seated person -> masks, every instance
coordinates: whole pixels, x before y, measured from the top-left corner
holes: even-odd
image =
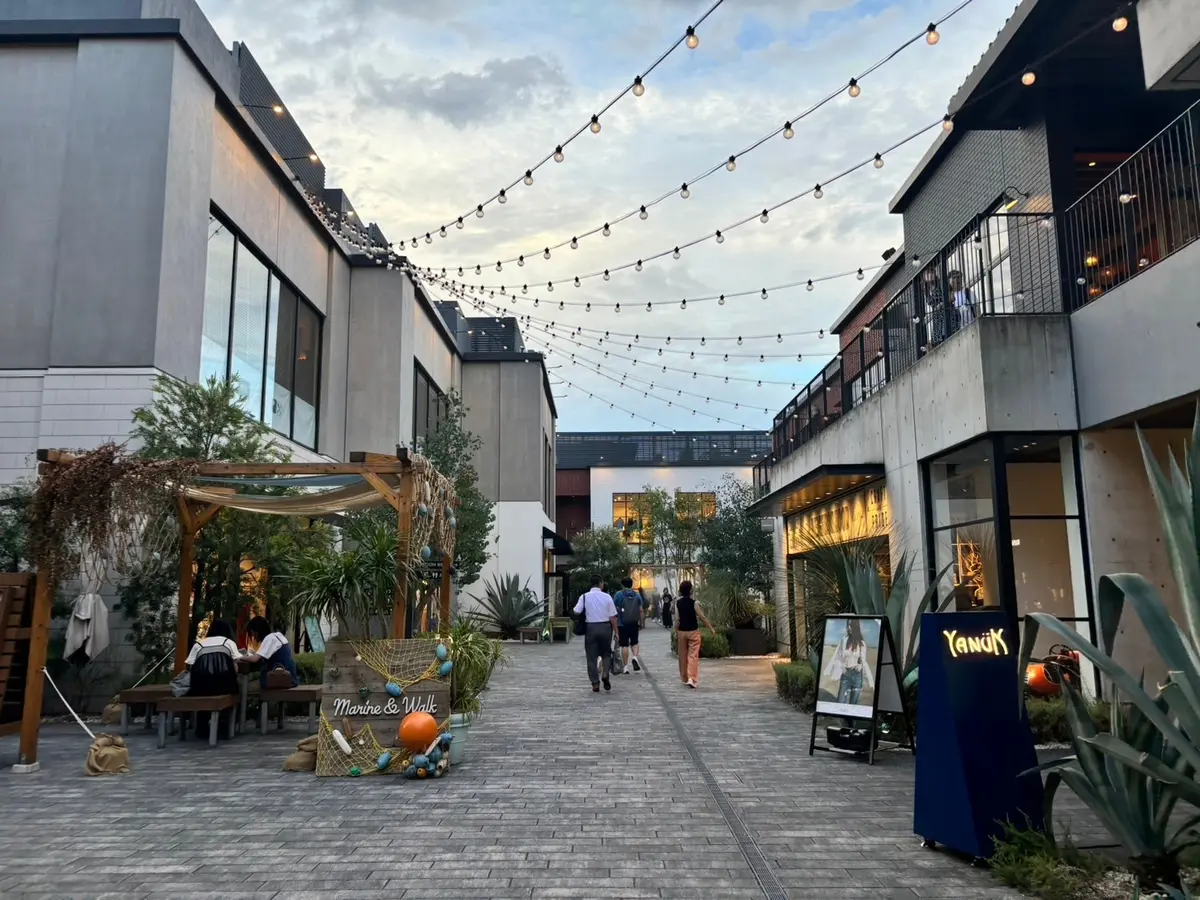
[[[291,647],[286,636],[277,630],[273,630],[266,617],[258,616],[250,620],[247,626],[247,633],[251,640],[257,644],[257,649],[245,658],[251,662],[263,661],[260,684],[265,689],[267,685],[268,674],[272,671],[280,669],[287,671],[291,677],[291,687],[297,687],[300,682]]]
[[[242,656],[234,639],[234,632],[231,626],[223,620],[215,620],[210,626],[206,637],[196,642],[186,660],[186,666],[190,673],[190,685],[186,696],[218,696],[239,694],[239,688],[235,661]],[[196,734],[198,738],[207,738],[211,713],[196,713]],[[225,734],[219,736],[229,737],[227,725]]]

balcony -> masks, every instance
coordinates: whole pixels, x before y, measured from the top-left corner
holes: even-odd
[[[813,378],[773,420],[771,453],[755,469],[754,487],[763,492],[770,490],[770,468],[821,433],[830,424],[864,402],[980,316],[1059,314],[1062,310],[1056,226],[1053,214],[1013,214],[997,212],[977,217],[929,261],[914,259],[914,275],[889,301],[880,314],[843,345],[842,350]]]
[[[1059,216],[1065,259],[1071,261],[1067,292],[1069,310],[1074,312],[1149,268],[1176,253],[1200,237],[1200,157],[1197,146],[1200,106],[1199,102],[1188,109]]]

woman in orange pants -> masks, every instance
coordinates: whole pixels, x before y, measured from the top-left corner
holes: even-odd
[[[679,596],[676,602],[677,623],[677,651],[679,663],[681,682],[695,689],[698,685],[698,676],[701,641],[699,626],[699,620],[715,635],[715,631],[692,595],[694,585],[689,581],[683,581],[679,586]]]

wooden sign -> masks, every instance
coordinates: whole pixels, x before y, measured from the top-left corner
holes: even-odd
[[[377,742],[384,747],[395,746],[400,723],[407,714],[418,711],[430,713],[439,724],[450,716],[451,692],[449,678],[437,675],[436,639],[356,641],[329,641],[326,646],[321,710],[324,718],[333,728],[341,729],[347,720],[352,733],[357,733],[364,725],[368,725]],[[388,683],[403,690],[399,698],[389,691]]]

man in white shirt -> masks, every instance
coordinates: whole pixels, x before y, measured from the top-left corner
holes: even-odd
[[[611,665],[613,636],[617,631],[618,623],[616,606],[612,597],[602,590],[600,576],[592,576],[590,590],[579,598],[574,613],[584,615],[586,626],[584,640],[588,672],[593,692],[599,692],[601,681],[606,691],[611,690],[609,674]],[[599,668],[597,664],[598,657],[602,663]]]

